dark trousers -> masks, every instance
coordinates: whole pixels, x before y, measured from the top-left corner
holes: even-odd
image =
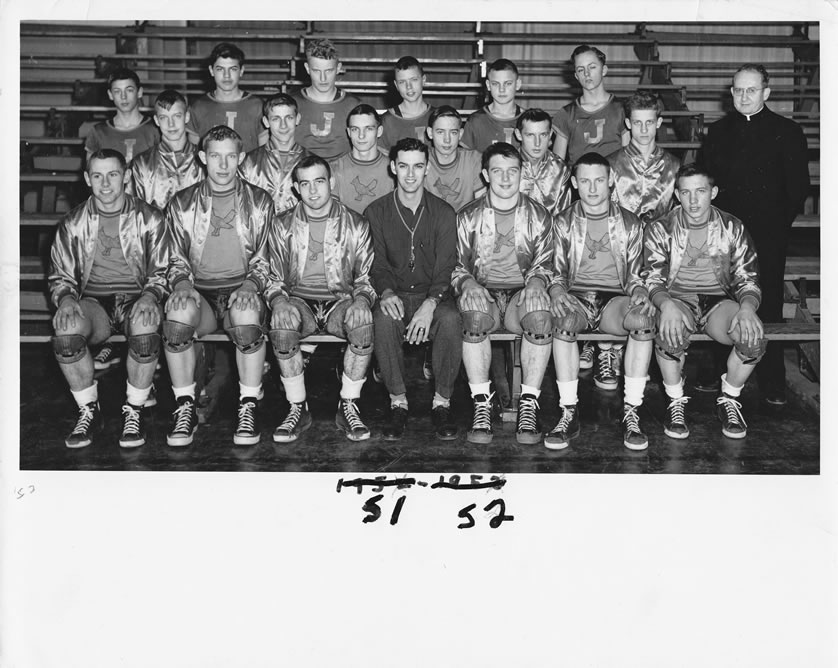
[[[775,236],[753,235],[758,256],[760,269],[760,284],[762,292],[762,301],[757,313],[763,322],[783,322],[782,314],[784,299],[784,275],[787,251],[786,246],[787,234],[776,234]],[[766,353],[757,366],[756,375],[762,392],[773,390],[783,391],[785,387],[785,371],[783,347],[782,342],[773,341],[768,343]]]
[[[375,354],[384,383],[389,393],[393,395],[405,394],[406,390],[404,379],[405,372],[403,347],[406,327],[425,299],[425,295],[405,293],[397,293],[404,304],[404,317],[400,320],[394,319],[381,310],[380,305],[376,306],[373,314],[375,331]],[[437,306],[434,312],[430,328],[429,337],[432,341],[432,363],[437,393],[446,398],[451,397],[462,359],[462,327],[460,314],[453,300],[447,298]]]

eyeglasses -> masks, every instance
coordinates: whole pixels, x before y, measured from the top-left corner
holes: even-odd
[[[765,87],[756,88],[752,87],[744,88],[732,87],[731,90],[734,96],[740,96],[744,93],[749,97],[751,97],[758,91],[764,90]]]

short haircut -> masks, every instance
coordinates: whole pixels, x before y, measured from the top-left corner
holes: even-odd
[[[454,107],[447,105],[443,105],[434,109],[431,114],[428,121],[428,127],[433,128],[434,123],[439,119],[448,117],[457,119],[460,123],[460,128],[463,124],[463,120],[461,115]]]
[[[487,72],[487,77],[488,79],[488,74],[494,71],[513,71],[516,77],[518,76],[518,69],[514,62],[505,58],[500,58],[491,63]]]
[[[605,66],[606,62],[606,54],[599,49],[593,46],[586,44],[582,44],[575,48],[571,55],[570,62],[574,64],[577,56],[587,52],[594,53],[602,65]]]
[[[597,165],[605,167],[607,173],[610,173],[610,164],[606,158],[595,152],[591,151],[582,155],[574,164],[572,168],[572,175],[575,177],[580,166],[585,165],[593,166]]]
[[[137,88],[141,87],[140,79],[136,72],[127,68],[121,67],[112,72],[107,79],[107,88],[110,89],[113,83],[120,80],[131,80]]]
[[[522,130],[524,122],[528,122],[537,123],[546,121],[552,128],[552,117],[545,111],[538,108],[532,108],[524,110],[517,120],[516,126],[519,131]]]
[[[499,156],[517,160],[520,167],[523,163],[521,156],[518,150],[511,144],[504,142],[498,142],[490,145],[484,152],[482,158],[481,169],[488,170],[490,161],[492,157]]]
[[[201,150],[206,151],[208,146],[211,141],[223,141],[231,139],[236,143],[238,154],[242,151],[243,142],[240,135],[233,129],[225,125],[217,125],[210,129],[204,136],[201,143]]]
[[[397,162],[399,152],[418,151],[422,153],[427,162],[429,155],[429,150],[427,144],[426,144],[415,137],[407,137],[401,139],[394,145],[390,148],[389,155],[390,161]]]
[[[227,58],[236,60],[241,67],[245,64],[245,57],[244,53],[239,47],[234,44],[226,42],[223,42],[216,45],[211,52],[209,59],[209,63],[212,67],[219,58]]]
[[[675,179],[676,191],[679,185],[680,179],[695,176],[705,176],[711,186],[714,186],[715,181],[714,177],[706,167],[700,164],[694,162],[682,165],[678,171]]]
[[[402,56],[396,63],[394,67],[394,71],[402,71],[414,68],[419,70],[420,74],[424,74],[423,68],[417,59],[412,56]]]
[[[339,60],[338,52],[334,44],[329,39],[321,38],[306,41],[305,53],[306,59],[311,57],[326,60]]]
[[[326,169],[327,178],[331,178],[331,170],[328,162],[322,158],[311,153],[299,161],[292,170],[292,179],[293,183],[299,183],[299,172],[300,170],[309,168],[314,166],[321,165]]]
[[[188,103],[184,95],[174,89],[166,89],[158,95],[153,106],[168,110],[172,108],[175,104],[179,102],[183,104],[185,110],[188,109]]]
[[[93,160],[106,160],[112,158],[117,160],[123,173],[127,170],[127,163],[124,155],[118,150],[106,148],[102,148],[91,154],[88,159],[86,168],[86,172],[89,174],[91,165]]]
[[[369,104],[362,103],[351,109],[346,118],[346,126],[349,127],[349,121],[351,117],[361,115],[369,115],[373,117],[378,125],[380,125],[380,119],[375,109]]]
[[[298,109],[298,105],[296,100],[290,95],[284,93],[280,93],[272,96],[265,100],[263,104],[263,116],[268,117],[272,109],[277,106],[287,106],[293,108],[296,112]]]
[[[762,87],[768,87],[769,83],[769,74],[763,65],[756,63],[745,63],[737,69],[733,76],[744,71],[753,72],[759,74],[762,79]]]
[[[638,90],[623,102],[625,117],[630,120],[631,112],[637,110],[654,110],[659,118],[664,110],[664,104],[659,96],[649,91],[642,90]]]

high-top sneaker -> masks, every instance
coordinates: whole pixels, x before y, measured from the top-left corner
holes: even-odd
[[[338,405],[338,409],[335,420],[337,427],[343,431],[348,439],[354,441],[367,440],[370,436],[370,431],[361,419],[359,410],[355,399],[346,399],[340,398]]]
[[[307,402],[291,403],[288,414],[284,421],[276,428],[273,434],[273,440],[276,442],[290,442],[294,441],[306,430],[312,425],[312,418],[307,406]]]
[[[595,355],[595,346],[593,342],[585,341],[582,346],[579,361],[579,370],[587,370],[592,369]]]
[[[102,420],[98,402],[90,402],[90,403],[79,406],[77,421],[72,432],[66,437],[65,442],[66,447],[75,449],[85,447],[92,443],[92,437],[94,432],[101,428],[102,424]]]
[[[477,395],[473,397],[474,409],[473,423],[471,428],[467,433],[467,441],[473,443],[491,443],[493,438],[492,421],[492,401],[495,393],[487,395]]]
[[[167,443],[169,446],[178,447],[186,446],[191,444],[198,425],[198,420],[195,401],[192,396],[182,396],[177,399],[177,406],[173,412],[172,427],[171,431],[167,435]]]
[[[135,406],[127,402],[122,406],[123,422],[123,429],[119,441],[120,447],[126,448],[130,448],[142,446],[145,442],[145,431],[142,414],[142,406]]]
[[[567,406],[560,406],[562,414],[556,425],[550,433],[545,437],[544,444],[549,449],[559,450],[568,447],[570,440],[580,434],[580,426],[578,414],[578,404]]]
[[[233,439],[234,445],[254,445],[258,443],[260,439],[260,433],[257,418],[257,399],[254,397],[244,397],[240,399],[237,413],[238,419],[238,424]]]
[[[633,450],[645,450],[648,446],[648,438],[641,428],[639,417],[637,412],[639,407],[629,404],[624,404],[624,414],[623,418],[624,436],[624,446]]]
[[[729,438],[736,439],[744,438],[747,434],[747,425],[741,412],[742,405],[737,399],[726,394],[722,393],[717,399],[717,413],[719,418],[722,423],[722,431],[723,435]]]
[[[667,409],[667,414],[664,423],[664,433],[671,438],[680,439],[685,439],[689,436],[690,432],[685,419],[685,406],[690,398],[685,396],[677,399],[672,399]]]
[[[604,390],[616,390],[618,386],[617,367],[617,361],[618,351],[613,348],[599,350],[597,368],[594,374],[594,382],[597,387]]]
[[[529,394],[523,394],[520,399],[518,408],[516,438],[517,442],[523,444],[535,444],[540,442],[542,437],[541,427],[539,421],[539,405],[536,397]]]

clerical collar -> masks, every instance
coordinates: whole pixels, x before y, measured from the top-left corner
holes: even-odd
[[[746,120],[746,121],[750,122],[753,117],[757,116],[765,109],[765,105],[763,105],[760,109],[752,114],[749,115],[740,113],[741,117],[742,115]]]

